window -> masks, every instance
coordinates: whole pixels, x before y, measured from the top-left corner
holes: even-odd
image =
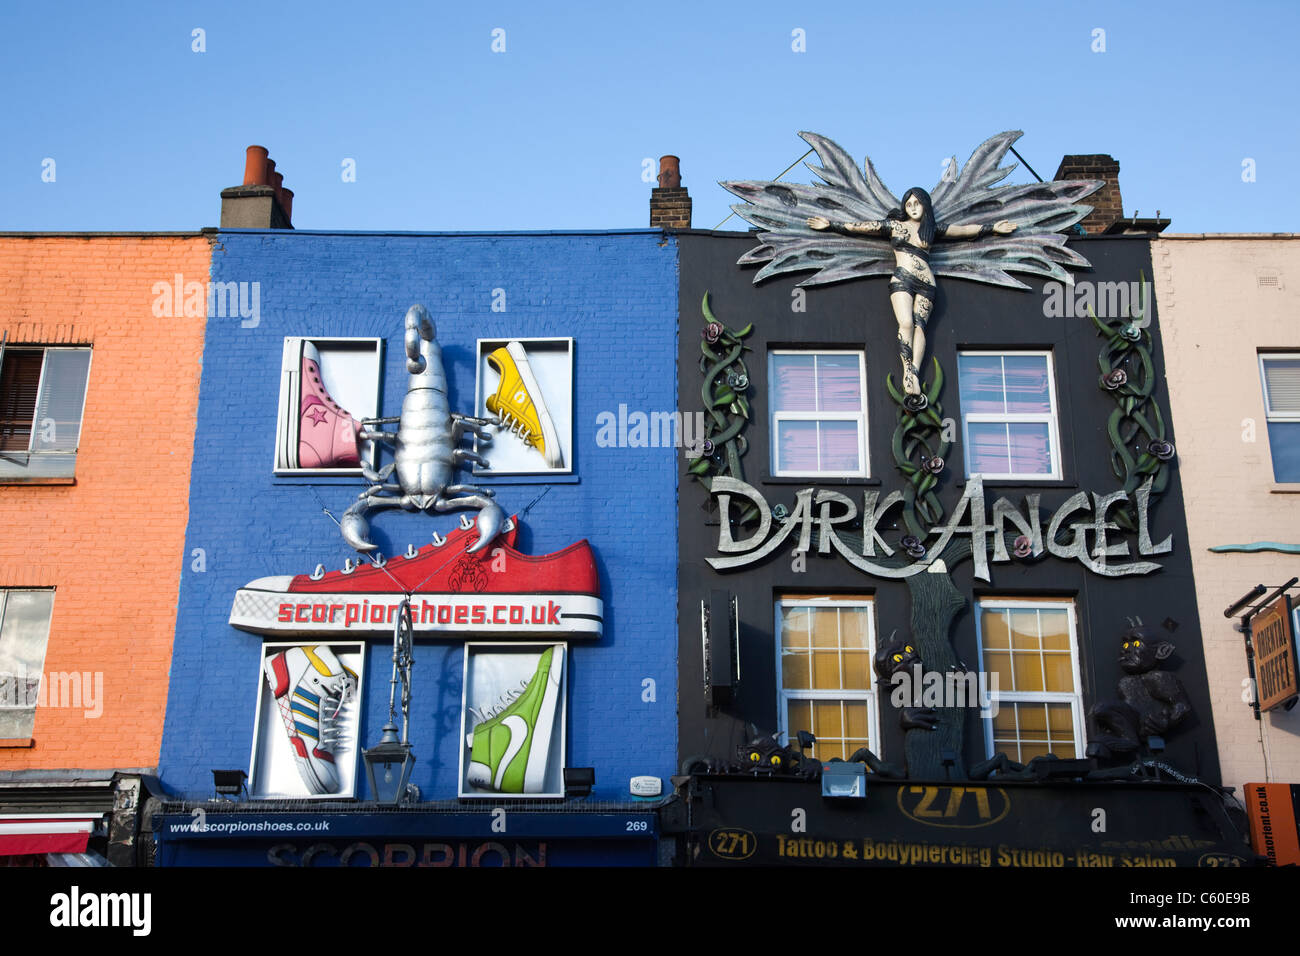
[[[365,705],[365,652],[362,644],[305,644],[267,643],[262,646],[258,667],[252,753],[247,785],[253,799],[331,799],[356,797],[358,789],[360,717]]]
[[[38,703],[54,594],[52,589],[28,590],[0,590],[0,739],[22,739],[32,737],[36,707]]]
[[[568,645],[564,643],[495,643],[470,642],[465,644],[460,726],[459,798],[563,799],[568,707],[566,682]],[[526,751],[519,751],[520,733],[526,721],[519,715],[525,713],[530,730]],[[510,740],[502,742],[498,730],[509,729]]]
[[[876,694],[873,689],[872,658],[874,651],[873,605],[869,598],[837,596],[789,596],[777,600],[776,621],[780,691],[779,714],[780,729],[786,742],[794,741],[799,730],[808,730],[818,738],[812,754],[823,762],[835,757],[846,759],[860,747],[871,747],[879,753]]]
[[[573,338],[566,338],[478,339],[475,416],[502,421],[489,444],[480,445],[475,438],[475,449],[489,461],[489,467],[474,465],[474,477],[515,474],[572,473],[573,460]],[[651,419],[651,434],[637,436],[632,420],[627,443],[659,446],[662,436]]]
[[[1084,734],[1073,603],[1068,600],[1044,600],[980,599],[976,623],[983,670],[988,673],[992,715],[984,720],[987,752],[990,756],[1000,751],[1019,763],[1050,752],[1062,758],[1076,758],[1084,754]]]
[[[959,386],[967,477],[1001,478],[1060,479],[1061,473],[1052,358],[1048,352],[961,352],[958,357]]]
[[[865,354],[851,351],[815,352],[773,351],[769,356],[769,366],[773,476],[868,477],[869,473],[867,457],[867,423],[865,401]]]
[[[1300,353],[1285,354],[1261,354],[1260,364],[1265,402],[1269,443],[1272,453],[1274,477],[1277,482],[1300,482]]]
[[[379,418],[378,402],[383,340],[376,338],[317,338],[285,337],[282,352],[281,382],[273,473],[286,476],[309,474],[358,475],[363,460],[374,463],[374,443],[358,438],[362,420]]]
[[[0,479],[28,479],[73,478],[75,458],[79,443],[91,353],[90,348],[7,347],[0,341]]]

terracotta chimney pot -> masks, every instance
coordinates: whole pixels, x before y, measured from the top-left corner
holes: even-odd
[[[251,144],[246,151],[246,164],[243,181],[243,185],[260,185],[266,183],[267,164],[270,156],[266,147]]]
[[[660,188],[679,188],[681,184],[680,165],[679,157],[671,155],[665,155],[660,158],[660,171],[657,178]]]

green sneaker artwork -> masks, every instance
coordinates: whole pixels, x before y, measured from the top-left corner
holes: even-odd
[[[563,666],[563,645],[547,647],[541,655],[535,673],[524,692],[506,709],[494,717],[475,726],[467,738],[471,751],[466,781],[475,788],[503,793],[537,793],[544,789],[551,737]]]

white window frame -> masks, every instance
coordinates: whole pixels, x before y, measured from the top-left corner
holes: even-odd
[[[41,707],[43,695],[41,691],[45,684],[44,662],[48,655],[50,631],[53,619],[54,603],[52,598],[49,616],[46,620],[46,630],[44,647],[35,677],[39,680],[37,702],[33,705],[8,703],[4,696],[0,696],[0,712],[13,713],[31,712],[33,723],[32,732],[34,736],[36,711]],[[55,593],[55,588],[23,587],[0,588],[0,632],[2,632],[10,594],[22,592],[50,592],[53,597]],[[5,673],[12,681],[17,679],[18,675]],[[23,675],[24,679],[30,679],[33,675],[29,673]]]
[[[1054,359],[1051,350],[1021,350],[967,349],[958,351],[958,392],[960,401],[961,386],[960,377],[960,361],[962,356],[998,356],[1004,359],[1008,356],[1040,356],[1046,358],[1049,389],[1050,412],[1044,413],[974,413],[962,408],[962,433],[963,449],[973,448],[969,438],[969,424],[993,423],[998,424],[1031,423],[1048,425],[1049,447],[1051,470],[1049,474],[1008,472],[1004,473],[971,472],[969,453],[964,455],[967,478],[979,476],[984,479],[1010,479],[1028,482],[1062,480],[1060,449],[1059,409],[1056,392]],[[1003,400],[1006,407],[1005,374],[1005,362],[1003,362]]]
[[[85,408],[89,390],[89,383],[93,361],[94,350],[92,345],[52,345],[28,344],[11,345],[0,339],[0,369],[8,352],[42,352],[42,361],[28,446],[25,452],[0,452],[0,485],[8,478],[23,478],[29,476],[36,478],[75,478],[75,462],[85,430]],[[51,351],[71,352],[75,351],[86,352],[88,356],[81,406],[78,412],[78,436],[77,447],[69,450],[35,448],[40,424],[35,420],[40,407],[48,366],[48,356]],[[38,467],[33,474],[31,468],[34,458],[49,462],[62,457],[72,464],[63,472],[46,474]],[[10,454],[24,455],[28,458],[25,466],[3,457]]]
[[[778,695],[778,728],[782,745],[789,745],[789,734],[805,728],[788,728],[787,723],[788,702],[792,700],[807,700],[864,701],[867,706],[869,745],[874,753],[883,758],[883,745],[879,729],[879,694],[874,677],[874,659],[877,648],[877,627],[875,599],[871,597],[846,597],[838,600],[824,596],[804,598],[794,595],[777,596],[774,602],[775,672]],[[829,608],[867,608],[868,633],[867,638],[867,674],[869,686],[866,690],[854,689],[788,689],[784,687],[782,673],[783,641],[781,629],[782,609],[796,607]],[[843,710],[841,710],[841,728],[845,725]],[[836,649],[843,653],[842,638]]]
[[[568,766],[567,748],[569,708],[568,703],[568,685],[571,647],[567,641],[519,642],[483,642],[471,641],[465,643],[462,658],[462,685],[460,703],[460,720],[458,778],[458,798],[463,800],[520,801],[552,800],[564,797],[563,775]],[[533,660],[532,668],[548,647],[558,647],[562,656],[561,670],[552,740],[559,748],[548,756],[546,776],[555,789],[533,793],[498,793],[475,788],[467,780],[474,729],[478,722],[470,716],[471,696],[480,681],[474,670],[477,666],[490,676],[493,662],[513,657]],[[505,688],[507,682],[497,681],[493,688],[494,693]],[[499,702],[502,698],[496,697],[488,702]],[[477,699],[476,704],[482,705],[485,701]]]
[[[283,340],[280,384],[277,410],[275,443],[272,453],[272,474],[278,477],[315,476],[352,476],[362,474],[361,466],[340,468],[290,468],[281,463],[279,451],[282,442],[286,440],[287,416],[293,412],[288,407],[288,384],[285,376],[291,351],[303,340],[316,344],[324,366],[331,349],[344,348],[361,352],[367,346],[374,352],[374,377],[372,382],[358,382],[357,393],[365,395],[368,405],[374,405],[373,418],[383,417],[383,409],[380,405],[381,386],[384,376],[384,339],[377,337],[317,336],[285,336]],[[379,452],[374,441],[358,443],[359,457],[373,468],[377,466]],[[371,417],[365,407],[346,408],[350,414],[356,414],[358,419]],[[335,395],[335,401],[347,401]]]
[[[366,699],[366,665],[368,649],[365,643],[343,641],[335,643],[323,640],[317,643],[327,647],[357,675],[357,697],[349,704],[342,741],[345,747],[337,749],[335,764],[340,774],[341,788],[338,793],[312,794],[304,793],[289,744],[286,729],[268,685],[264,667],[269,657],[293,647],[318,645],[310,641],[264,642],[260,649],[257,677],[258,685],[247,784],[248,793],[255,799],[288,799],[310,801],[353,799],[357,796],[361,774],[363,743],[360,733],[362,716],[368,703]]]
[[[770,439],[771,447],[770,464],[772,477],[831,477],[870,478],[870,472],[868,428],[869,424],[866,383],[866,353],[860,350],[771,349],[768,354],[768,399],[770,409]],[[813,356],[850,355],[858,359],[861,408],[859,412],[776,411],[772,400],[775,358],[782,355]],[[852,421],[858,424],[860,470],[825,470],[803,471],[778,468],[778,426],[785,421]]]
[[[499,382],[499,376],[488,366],[487,358],[490,353],[513,342],[520,343],[528,353],[535,377],[544,379],[538,363],[545,362],[552,366],[552,380],[563,379],[562,387],[552,389],[553,394],[543,396],[559,439],[562,461],[559,467],[550,469],[536,451],[521,451],[522,445],[516,436],[494,438],[494,443],[481,445],[477,437],[472,438],[475,451],[486,456],[491,464],[487,467],[473,464],[471,471],[476,479],[501,476],[542,475],[573,475],[574,442],[573,437],[574,406],[576,391],[574,387],[574,338],[562,336],[540,337],[518,337],[480,338],[476,340],[475,416],[493,420],[496,416],[487,410],[488,380]],[[659,436],[652,434],[649,439],[657,448]],[[508,456],[502,449],[513,445],[514,449]]]
[[[1291,424],[1300,422],[1300,411],[1294,412],[1275,412],[1270,406],[1267,376],[1265,369],[1266,360],[1295,360],[1300,359],[1300,352],[1259,352],[1258,357],[1261,385],[1261,389],[1264,401],[1266,417],[1266,423],[1284,423]],[[1270,440],[1270,463],[1274,469],[1272,473],[1276,480],[1276,462]],[[1290,485],[1294,482],[1279,482],[1281,484]]]
[[[1270,422],[1300,422],[1300,411],[1288,413],[1274,411],[1270,406],[1268,388],[1267,375],[1265,371],[1265,362],[1271,360],[1300,360],[1300,352],[1259,352],[1258,356],[1261,384],[1261,388],[1265,404],[1266,420]]]
[[[990,698],[1000,705],[1004,703],[1071,703],[1075,758],[1084,757],[1087,741],[1077,637],[1077,608],[1074,599],[1027,599],[986,597],[975,599],[975,616],[977,646],[981,671],[987,675],[991,670],[985,665],[985,654],[982,629],[982,615],[985,610],[1065,610],[1068,627],[1074,693],[998,690],[995,695],[990,688]],[[995,755],[993,716],[982,718],[986,757]],[[1017,736],[1019,740],[1019,728],[1017,723]]]

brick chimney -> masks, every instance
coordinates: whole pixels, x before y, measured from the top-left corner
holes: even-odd
[[[692,204],[687,189],[681,186],[680,161],[677,156],[667,155],[660,158],[659,186],[652,189],[650,204],[650,226],[668,229],[687,229],[691,228]]]
[[[1105,186],[1082,201],[1094,207],[1092,212],[1080,223],[1088,234],[1103,234],[1116,222],[1123,218],[1123,207],[1118,177],[1120,168],[1117,160],[1107,154],[1081,154],[1064,156],[1053,180],[1104,180]]]
[[[1074,228],[1082,228],[1089,234],[1135,234],[1160,233],[1170,225],[1170,218],[1162,217],[1158,209],[1155,217],[1139,217],[1137,210],[1128,218],[1124,217],[1121,193],[1118,179],[1119,162],[1107,154],[1065,155],[1053,179],[1058,180],[1103,180],[1106,185],[1082,201],[1094,207],[1093,211]]]
[[[221,190],[222,201],[220,223],[220,228],[291,229],[291,217],[293,192],[283,187],[283,174],[275,171],[275,162],[271,160],[265,147],[253,145],[246,149],[246,162],[243,185]]]

